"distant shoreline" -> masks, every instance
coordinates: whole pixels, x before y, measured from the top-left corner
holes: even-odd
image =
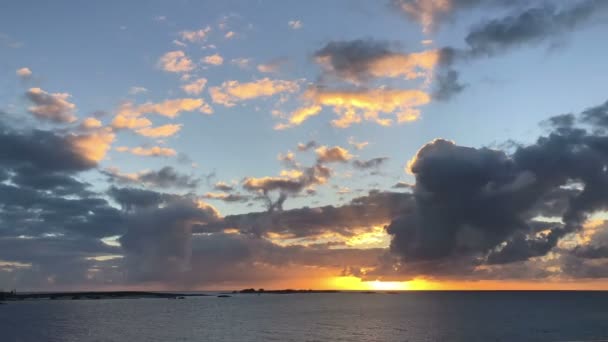
[[[206,293],[178,292],[132,291],[93,291],[35,292],[13,293],[4,293],[0,294],[0,305],[4,302],[31,300],[90,300],[113,299],[184,299],[188,297],[230,297],[238,294],[251,295],[274,294],[330,294],[334,293],[353,294],[403,294],[408,293],[412,294],[419,293],[465,293],[469,294],[478,293],[546,293],[569,292],[586,292],[590,293],[603,292],[608,292],[605,290],[421,290],[381,291],[337,290],[298,290],[294,289],[268,290],[243,289],[238,291],[210,291]]]

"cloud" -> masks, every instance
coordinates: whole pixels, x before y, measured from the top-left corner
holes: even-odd
[[[134,86],[129,89],[129,94],[131,95],[135,95],[144,93],[148,92],[148,89],[144,87],[138,86]]]
[[[401,212],[412,206],[412,194],[395,193],[372,192],[368,195],[356,198],[349,203],[342,206],[329,206],[293,209],[280,211],[270,211],[226,216],[221,220],[196,227],[196,232],[215,232],[231,228],[237,229],[243,234],[252,234],[258,236],[267,236],[271,234],[279,234],[287,238],[311,238],[324,236],[329,233],[345,237],[352,237],[363,229],[388,223]]]
[[[469,47],[471,55],[493,55],[510,48],[526,44],[537,43],[571,32],[576,28],[588,22],[592,16],[608,8],[608,4],[602,1],[586,1],[567,6],[560,9],[548,4],[538,7],[526,9],[523,12],[484,22],[476,26],[467,36],[465,40]]]
[[[258,71],[264,73],[275,73],[279,72],[282,67],[288,62],[288,58],[279,58],[272,60],[267,63],[257,65],[257,69]]]
[[[67,136],[67,138],[70,142],[73,149],[83,157],[93,163],[97,163],[104,159],[107,153],[115,139],[115,135],[111,128],[105,127],[100,128],[83,134],[72,134]]]
[[[478,149],[459,146],[449,141],[438,139],[425,145],[409,163],[409,168],[416,178],[413,195],[416,200],[415,211],[402,215],[389,224],[386,231],[393,236],[391,250],[401,256],[410,269],[430,273],[441,270],[438,265],[451,265],[460,272],[472,272],[477,265],[492,265],[520,262],[545,255],[553,250],[561,239],[580,230],[588,216],[597,211],[608,208],[608,198],[599,191],[608,181],[604,168],[606,152],[603,145],[608,138],[603,134],[595,135],[577,127],[559,127],[547,136],[539,138],[535,144],[520,146],[510,155],[502,151],[484,148]],[[583,113],[601,112],[601,106],[586,109]],[[578,119],[584,121],[587,115],[581,114]],[[546,221],[543,217],[559,219]],[[579,186],[569,187],[575,181]]]
[[[131,102],[124,103],[120,107],[117,114],[126,118],[131,117],[137,117],[146,114],[156,114],[172,118],[177,117],[181,112],[188,111],[193,111],[201,108],[205,103],[203,99],[189,98],[179,98],[175,99],[171,99],[156,103],[149,102],[139,105],[135,105]]]
[[[246,69],[249,67],[251,60],[252,59],[244,58],[234,58],[236,59],[232,59],[230,62],[235,65],[242,69]]]
[[[28,67],[24,67],[17,70],[16,71],[16,75],[22,78],[23,79],[29,78],[32,74],[32,72]]]
[[[297,147],[298,151],[307,151],[318,146],[317,142],[312,140],[308,142],[304,144],[305,143],[298,143]]]
[[[158,64],[161,69],[168,72],[179,73],[191,71],[195,68],[195,66],[191,59],[181,50],[177,50],[168,52],[162,56],[159,60]]]
[[[123,146],[120,146],[115,149],[120,152],[127,152],[135,155],[144,156],[150,156],[154,157],[163,156],[165,157],[178,155],[174,149],[157,146],[153,146],[148,148],[141,147],[137,147],[131,148]]]
[[[228,107],[233,106],[238,102],[263,97],[268,97],[282,93],[291,93],[296,92],[299,88],[297,82],[284,80],[273,80],[268,78],[264,78],[259,80],[251,82],[241,83],[237,81],[224,81],[220,87],[210,87],[209,92],[214,103],[221,104]]]
[[[230,31],[228,32],[223,36],[227,39],[231,39],[235,37],[236,35],[237,34],[233,31]]]
[[[199,180],[185,174],[180,173],[170,166],[166,166],[158,170],[148,170],[130,174],[122,173],[116,169],[106,169],[103,173],[112,181],[121,184],[135,184],[164,189],[168,188],[193,189],[198,186]]]
[[[365,141],[361,141],[361,142],[356,141],[354,137],[349,137],[348,142],[348,144],[352,146],[357,150],[361,150],[367,146],[368,144],[369,146],[369,142]]]
[[[339,146],[328,147],[326,146],[321,146],[314,150],[317,155],[317,161],[320,163],[346,162],[352,158],[352,156],[349,151]]]
[[[181,130],[182,124],[167,124],[155,127],[146,127],[135,130],[137,131],[135,132],[143,136],[155,138],[162,137],[168,137],[174,135]]]
[[[294,195],[299,193],[305,189],[312,186],[326,183],[331,175],[331,169],[321,164],[317,163],[315,165],[297,170],[298,172],[284,174],[278,177],[247,177],[243,180],[242,185],[245,190],[263,195],[263,198],[266,202],[269,211],[278,210],[282,210],[282,205],[288,195]],[[270,199],[269,193],[274,191],[279,192],[279,197],[275,202]]]
[[[244,196],[244,195],[221,192],[219,193],[208,192],[203,196],[205,199],[216,200],[220,200],[226,202],[245,202],[249,200],[251,198],[248,196]]]
[[[99,128],[102,127],[102,122],[99,120],[93,117],[87,117],[89,118],[85,118],[81,123],[81,127],[86,130],[91,129]]]
[[[151,126],[152,122],[148,119],[144,117],[139,117],[127,116],[119,114],[114,117],[112,123],[112,127],[116,129],[135,129],[147,127]]]
[[[378,168],[384,164],[389,158],[385,157],[377,157],[379,158],[374,158],[367,160],[354,160],[353,162],[353,166],[358,169],[362,170],[373,169]]]
[[[355,123],[359,123],[363,120],[372,121],[384,126],[390,125],[395,121],[391,118],[382,118],[379,114],[395,114],[397,122],[401,123],[416,120],[420,113],[417,107],[430,103],[430,95],[423,91],[416,90],[383,89],[331,90],[314,87],[307,90],[304,95],[305,101],[318,106],[331,106],[339,117],[332,121],[333,125],[340,128],[345,128]],[[298,121],[293,118],[297,117],[292,114],[290,120],[291,124]]]
[[[441,101],[446,101],[450,99],[463,91],[467,86],[459,82],[459,74],[457,71],[450,69],[443,71],[439,72],[435,79],[436,86],[434,91],[432,95],[434,99]]]
[[[299,20],[290,20],[288,23],[288,25],[291,29],[296,30],[302,28],[303,26],[302,22]]]
[[[224,182],[221,182],[221,181],[214,184],[213,188],[218,191],[230,192],[234,190],[234,187]]]
[[[197,95],[201,94],[204,88],[207,83],[207,79],[205,78],[200,78],[190,83],[186,84],[181,87],[187,94],[192,95]]]
[[[33,106],[28,107],[28,111],[38,118],[58,123],[70,123],[76,121],[77,117],[73,114],[77,106],[67,100],[72,96],[67,93],[49,93],[39,88],[30,88],[26,93],[27,99],[33,103]]]
[[[353,40],[351,41],[333,41],[329,43],[315,53],[316,61],[330,74],[343,80],[356,84],[362,84],[374,78],[402,78],[406,79],[429,78],[433,70],[440,60],[440,50],[430,50],[408,54],[392,51],[389,43],[384,41],[368,40]]]
[[[216,65],[214,66],[222,65],[224,60],[223,57],[216,53],[217,54],[210,55],[203,58],[202,61],[207,64]]]
[[[211,30],[211,27],[207,26],[207,27],[194,31],[181,31],[179,34],[181,39],[185,41],[192,42],[198,42],[205,41],[208,35]]]

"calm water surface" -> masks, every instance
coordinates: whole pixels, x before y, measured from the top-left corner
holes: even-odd
[[[424,293],[384,294],[361,294],[349,293],[331,294],[239,295],[229,298],[204,297],[181,300],[149,299],[15,302],[0,306],[0,342],[23,341],[129,341],[331,341],[575,341],[608,339],[608,293],[594,292],[519,292],[489,293],[428,292]]]

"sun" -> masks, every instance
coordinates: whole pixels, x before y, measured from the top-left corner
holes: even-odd
[[[369,285],[372,290],[383,291],[400,291],[411,290],[409,282],[403,281],[405,282],[391,281],[381,281],[375,280],[377,281],[363,282]]]
[[[353,276],[343,276],[331,278],[328,284],[328,288],[339,290],[351,290],[395,291],[424,290],[431,289],[433,286],[424,279],[415,279],[407,281],[383,281],[379,280],[369,281],[364,281],[357,277]]]

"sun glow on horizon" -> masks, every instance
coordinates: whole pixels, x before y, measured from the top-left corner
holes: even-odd
[[[340,277],[335,277],[330,279],[329,284],[331,288],[338,290],[362,290],[385,291],[399,291],[422,290],[429,290],[434,289],[434,286],[430,283],[423,279],[415,279],[408,281],[383,281],[379,280],[369,281],[364,281],[360,278],[353,276],[342,276]]]

